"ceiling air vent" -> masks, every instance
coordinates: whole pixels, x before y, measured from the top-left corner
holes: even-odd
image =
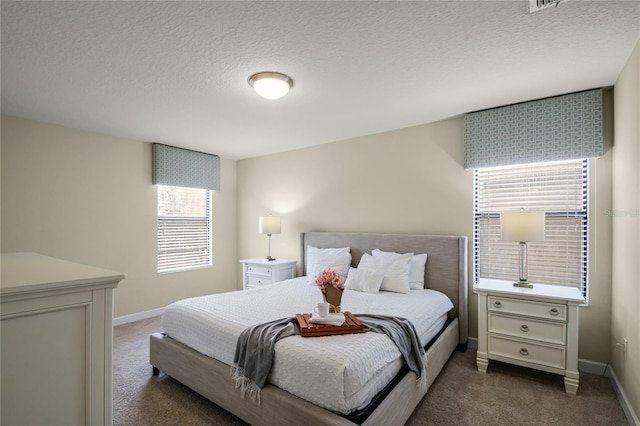
[[[536,12],[544,9],[552,7],[556,7],[561,1],[569,1],[567,0],[529,0],[529,5],[530,13]]]

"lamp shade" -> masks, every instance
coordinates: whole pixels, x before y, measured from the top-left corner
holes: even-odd
[[[281,234],[281,218],[277,216],[259,216],[259,234],[267,234],[269,235],[274,234]]]
[[[502,241],[527,242],[537,242],[545,240],[545,212],[511,212],[509,213],[502,213],[500,218],[501,232]]]

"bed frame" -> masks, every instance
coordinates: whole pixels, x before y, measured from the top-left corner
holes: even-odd
[[[301,234],[301,271],[304,276],[306,269],[306,247],[310,245],[318,248],[351,247],[352,265],[356,267],[362,255],[376,248],[386,251],[422,253],[428,253],[428,258],[425,273],[425,287],[444,292],[455,305],[448,314],[454,320],[426,352],[427,364],[426,387],[421,387],[413,372],[408,372],[361,425],[403,425],[420,402],[456,347],[465,350],[468,336],[467,267],[467,237],[409,234],[367,234],[324,232],[308,232]],[[250,399],[243,399],[230,376],[230,366],[202,354],[160,333],[150,335],[150,359],[154,375],[162,371],[248,423],[254,425],[272,425],[276,426],[307,424],[340,425],[355,425],[351,421],[269,384],[262,389],[260,405]]]

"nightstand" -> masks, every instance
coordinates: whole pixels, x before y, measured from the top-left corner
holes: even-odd
[[[262,286],[285,280],[295,278],[296,266],[297,261],[292,259],[278,259],[270,261],[264,258],[251,259],[241,260],[243,268],[243,290]]]
[[[579,305],[585,302],[578,288],[538,284],[534,283],[533,288],[524,288],[514,287],[511,281],[480,279],[473,289],[478,296],[478,338],[477,367],[480,372],[486,373],[490,359],[563,375],[566,393],[576,394],[579,385],[578,358],[578,313]]]

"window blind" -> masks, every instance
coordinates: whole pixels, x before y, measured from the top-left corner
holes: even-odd
[[[190,188],[162,185],[157,185],[157,210],[158,272],[169,272],[208,266],[212,265],[211,206],[211,191],[207,189]]]
[[[531,282],[578,287],[586,299],[587,293],[587,200],[588,190],[587,159],[561,162],[479,169],[474,169],[474,239],[475,279],[488,278],[511,280],[518,278],[519,251],[517,243],[502,242],[500,230],[500,213],[518,211],[545,211],[545,241],[540,243],[528,243],[528,277]]]

